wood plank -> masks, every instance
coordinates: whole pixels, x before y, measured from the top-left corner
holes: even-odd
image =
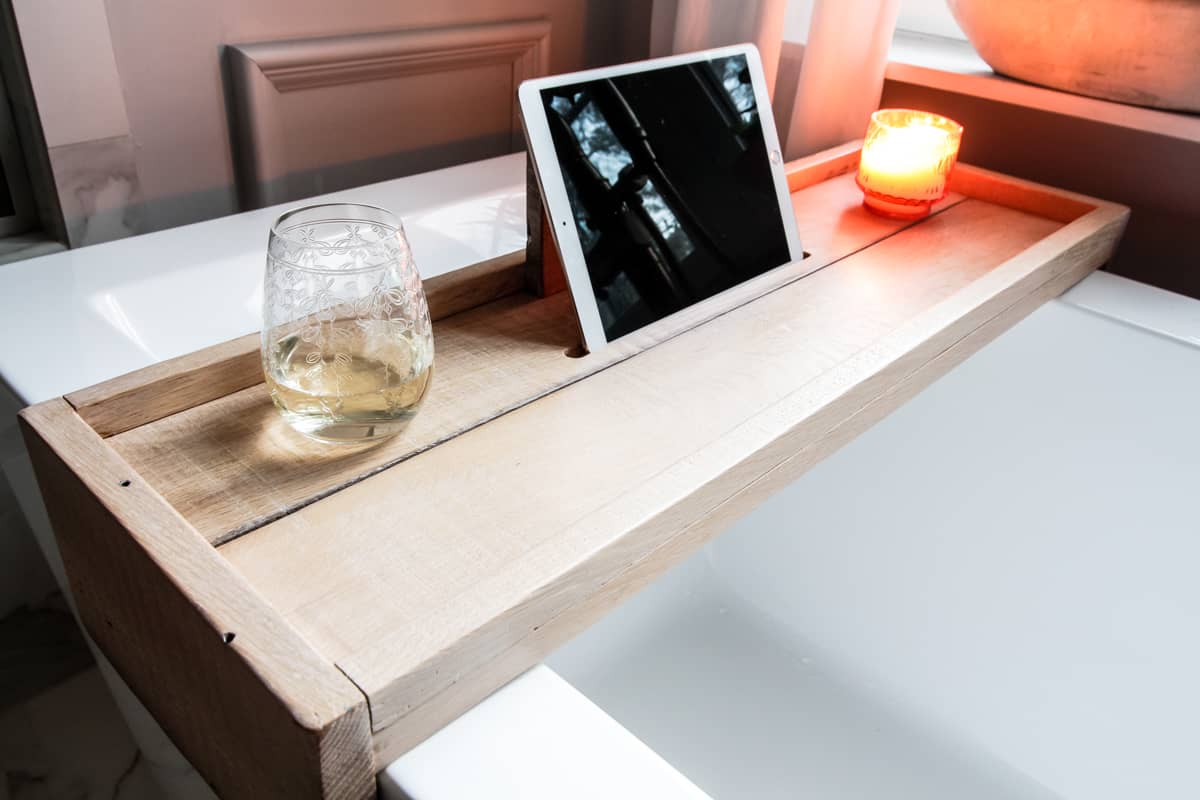
[[[436,374],[423,409],[401,435],[372,447],[331,447],[298,435],[281,420],[263,383],[109,438],[110,446],[148,477],[154,486],[207,540],[220,543],[450,438],[471,426],[481,424],[522,402],[547,392],[591,365],[563,356],[574,340],[568,295],[562,294],[539,302],[525,295],[510,296],[485,307],[435,323]]]
[[[1063,252],[1049,271],[1050,278],[912,372],[809,445],[798,450],[748,483],[685,527],[661,535],[662,543],[636,560],[624,559],[629,565],[605,583],[595,584],[593,593],[582,595],[568,611],[529,629],[516,644],[483,660],[394,724],[375,732],[374,742],[378,763],[391,762],[483,699],[494,690],[529,668],[531,653],[547,653],[578,634],[768,498],[887,415],[1021,319],[1089,274],[1096,260],[1104,259],[1104,252]],[[1089,221],[1098,245],[1115,240],[1109,209]],[[631,530],[625,537],[637,535]]]
[[[432,321],[440,320],[521,291],[524,285],[523,267],[525,255],[523,250],[516,250],[451,272],[425,279],[423,284]]]
[[[403,724],[396,740],[412,743],[463,696],[477,697],[491,678],[467,679],[477,665],[498,657],[529,665],[557,641],[526,639],[549,621],[573,612],[635,562],[787,458],[814,443],[908,374],[1051,277],[1059,258],[1093,269],[1111,248],[1122,212],[1110,209],[1100,233],[1077,227],[1063,235],[1056,222],[970,199],[826,269],[371,478],[220,548],[303,634],[352,677],[370,697],[374,731]],[[1094,235],[1098,243],[1080,251],[1074,244],[1078,235]],[[430,712],[426,704],[440,695],[451,699]]]
[[[1064,223],[1069,223],[1090,212],[1098,206],[1107,204],[1084,195],[1050,187],[966,164],[958,164],[952,172],[949,185],[951,190],[979,199],[1038,215]]]
[[[788,162],[786,171],[789,191],[793,193],[831,179],[857,170],[863,140],[855,140]]]
[[[578,341],[569,293],[562,293],[540,300],[520,294],[435,322],[434,332],[437,351],[435,378],[423,408],[401,435],[370,448],[332,448],[294,434],[279,417],[261,383],[111,437],[110,445],[137,470],[210,542],[222,543],[415,455],[554,390],[611,366],[722,311],[698,307],[582,359],[563,357]],[[811,187],[792,196],[798,220],[820,265],[887,238],[913,224],[881,218],[862,210],[860,193],[849,175]],[[744,303],[775,288],[773,277],[747,284],[729,292],[728,304]],[[944,211],[963,199],[958,195],[939,206]]]
[[[261,383],[263,378],[260,356],[260,335],[255,333],[177,358],[154,364],[100,384],[68,394],[66,398],[80,416],[103,436],[111,436]],[[518,291],[523,287],[523,251],[514,251],[444,275],[423,281],[432,319],[441,319]]]
[[[865,210],[862,204],[862,195],[855,183],[853,174],[840,174],[834,177],[798,190],[792,194],[793,208],[801,234],[803,247],[818,264],[828,264],[884,240],[898,232],[919,224],[921,220],[902,221],[882,217]],[[953,191],[944,199],[935,204],[931,213],[939,214],[965,200],[967,195]]]
[[[157,720],[223,797],[363,798],[374,795],[374,763],[370,753],[368,710],[362,693],[330,662],[317,653],[172,509],[60,398],[26,409],[21,415],[23,433],[56,534],[80,614],[88,631]]]
[[[178,358],[157,363],[102,383],[66,395],[66,400],[87,423],[102,436],[112,435],[262,382],[263,376],[259,352],[261,335],[254,333]]]

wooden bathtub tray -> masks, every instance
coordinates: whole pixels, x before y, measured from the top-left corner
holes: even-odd
[[[521,252],[427,281],[437,349],[435,381],[423,409],[403,435],[371,449],[330,448],[292,434],[275,413],[262,381],[257,334],[176,359],[25,410],[24,432],[85,626],[140,698],[216,790],[226,797],[364,797],[375,793],[374,772],[528,667],[1048,299],[1063,291],[1109,259],[1129,212],[1121,206],[958,165],[949,197],[920,223],[895,222],[867,214],[853,180],[858,146],[849,145],[788,165],[801,240],[821,270],[707,320],[683,318],[678,326],[579,357],[569,297],[528,295]]]

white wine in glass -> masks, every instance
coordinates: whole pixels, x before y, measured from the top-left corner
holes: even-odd
[[[262,353],[267,386],[284,419],[300,433],[327,442],[365,442],[398,434],[417,411],[431,382],[433,370],[433,341],[426,300],[400,222],[381,208],[341,204],[306,208],[284,214],[271,230],[265,289]]]

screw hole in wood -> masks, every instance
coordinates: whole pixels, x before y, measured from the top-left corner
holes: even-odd
[[[131,484],[131,480],[127,479],[121,481],[119,485],[122,487],[129,487]]]
[[[225,644],[230,644],[234,641],[236,634],[233,632],[226,632],[222,635],[222,639]]]

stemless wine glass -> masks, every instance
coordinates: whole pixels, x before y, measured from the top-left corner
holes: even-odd
[[[270,232],[264,290],[262,356],[266,381],[277,409],[293,428],[309,437],[328,442],[365,442],[397,434],[417,411],[431,381],[434,353],[431,325],[425,296],[400,220],[379,207],[345,203],[310,206],[287,212],[278,219]]]

